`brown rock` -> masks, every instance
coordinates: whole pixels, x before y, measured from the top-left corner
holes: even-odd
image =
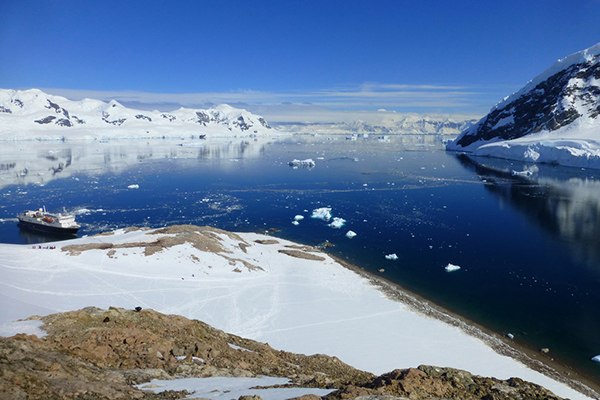
[[[43,317],[48,335],[41,339],[31,335],[19,335],[9,338],[0,338],[0,398],[19,399],[125,399],[182,398],[186,393],[176,392],[155,394],[138,390],[130,385],[157,379],[168,379],[174,377],[249,377],[263,374],[289,378],[294,386],[341,389],[328,395],[325,399],[393,400],[390,398],[428,399],[432,398],[504,400],[513,399],[551,400],[559,399],[542,387],[514,378],[504,381],[476,376],[461,370],[428,366],[393,371],[378,377],[351,367],[334,357],[319,354],[308,356],[275,350],[268,345],[225,333],[199,321],[194,321],[178,316],[161,314],[150,309],[135,311],[111,307],[108,311],[90,307],[82,310]],[[303,396],[301,400],[317,400],[317,396]]]

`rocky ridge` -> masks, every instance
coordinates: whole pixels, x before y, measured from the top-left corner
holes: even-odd
[[[516,139],[543,131],[552,132],[573,125],[577,122],[600,127],[600,43],[590,48],[560,60],[533,80],[518,92],[508,97],[499,103],[474,126],[466,130],[448,147],[452,150],[472,150],[491,141]]]
[[[367,372],[357,370],[336,358],[318,354],[309,356],[275,350],[268,345],[226,333],[201,322],[174,315],[165,315],[152,310],[111,308],[107,310],[90,307],[82,310],[30,318],[43,321],[47,336],[39,338],[34,335],[18,335],[8,338],[0,338],[0,397],[14,399],[152,399],[184,398],[186,392],[165,392],[156,394],[140,390],[133,386],[154,379],[169,379],[213,376],[252,377],[261,375],[290,378],[290,386],[314,387],[337,389],[325,398],[332,399],[373,398],[381,399],[406,398],[414,400],[436,398],[469,399],[559,399],[549,391],[537,385],[513,378],[506,381],[475,376],[465,371],[428,366],[394,371],[377,377]]]

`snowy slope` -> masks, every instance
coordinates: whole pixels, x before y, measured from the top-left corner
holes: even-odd
[[[592,47],[559,60],[547,70],[528,83],[524,88],[501,101],[483,118],[477,124],[463,132],[456,140],[448,145],[449,150],[471,152],[476,155],[489,156],[534,162],[553,163],[570,166],[600,168],[600,43]]]
[[[37,89],[20,91],[0,89],[0,140],[29,140],[34,139],[53,140],[145,138],[207,136],[260,136],[278,134],[269,125],[265,119],[242,109],[236,109],[227,105],[221,105],[205,110],[187,109],[183,108],[169,113],[157,111],[143,111],[127,108],[114,100],[107,103],[98,100],[86,99],[79,101],[72,101],[60,96],[49,95]]]
[[[104,308],[111,306],[130,308],[140,306],[204,321],[219,329],[270,344],[274,348],[306,354],[320,353],[335,356],[357,368],[380,374],[398,368],[414,367],[421,364],[447,366],[467,370],[476,374],[506,379],[515,376],[543,385],[560,396],[581,399],[587,398],[562,384],[529,369],[516,360],[496,353],[482,340],[468,334],[462,329],[439,320],[428,305],[420,303],[419,312],[405,303],[392,300],[390,287],[385,295],[368,279],[342,266],[326,254],[278,238],[254,233],[233,234],[213,229],[186,226],[157,230],[119,230],[110,235],[82,238],[37,246],[0,244],[0,303],[11,307],[0,307],[0,336],[33,330],[31,321],[11,323],[17,319],[92,306]],[[454,322],[473,333],[478,330]]]

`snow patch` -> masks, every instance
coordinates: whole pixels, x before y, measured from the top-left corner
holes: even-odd
[[[265,400],[283,400],[291,398],[295,398],[311,394],[319,396],[324,396],[332,392],[334,389],[302,388],[280,388],[256,389],[256,387],[266,387],[278,385],[284,385],[290,382],[288,378],[264,377],[256,378],[211,377],[205,378],[187,378],[172,380],[153,380],[149,382],[137,385],[136,387],[145,391],[151,391],[155,393],[160,393],[170,390],[178,391],[183,390],[188,390],[194,394],[190,395],[194,398],[201,398],[214,400],[227,399],[236,399],[242,396],[250,396],[255,395],[259,396]]]

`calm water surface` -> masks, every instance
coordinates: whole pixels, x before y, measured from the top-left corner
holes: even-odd
[[[15,215],[24,209],[45,207],[50,211],[72,210],[82,225],[79,236],[127,226],[157,227],[174,224],[210,225],[233,231],[275,230],[271,234],[311,245],[334,244],[327,250],[502,334],[512,333],[516,340],[536,349],[548,347],[552,356],[600,380],[600,364],[590,361],[600,350],[600,172],[461,157],[442,151],[441,144],[413,137],[382,144],[374,139],[354,141],[298,138],[268,143],[237,140],[220,144],[201,142],[121,142],[86,144],[24,143],[2,145],[0,152],[0,243],[36,243],[50,239],[18,230]],[[338,229],[327,226],[331,221],[311,218],[312,210],[329,206],[332,216],[345,219],[345,225]],[[313,168],[293,168],[287,165],[290,160],[312,158],[317,165]],[[443,268],[450,262],[462,268],[450,273]],[[297,225],[291,224],[297,215],[305,216]],[[352,240],[345,236],[350,229],[357,234]],[[384,256],[395,253],[398,258],[391,261]]]

